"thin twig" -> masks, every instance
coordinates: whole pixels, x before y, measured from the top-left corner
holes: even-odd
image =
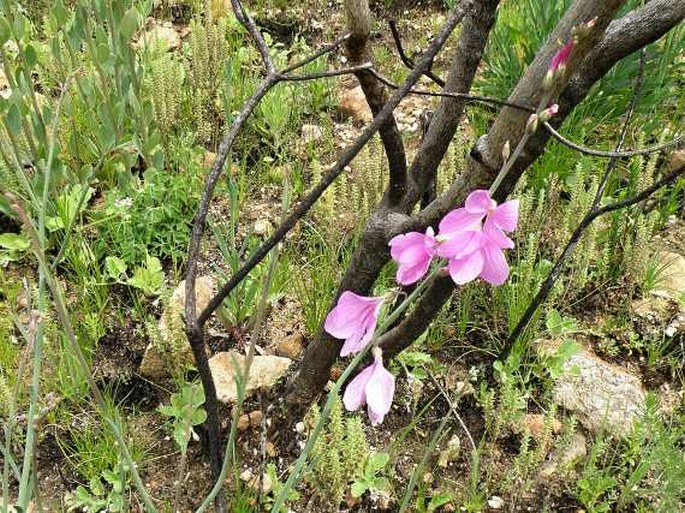
[[[396,20],[390,19],[389,24],[390,30],[401,60],[408,69],[413,69],[415,66],[414,60],[409,57],[406,54],[403,47],[400,34],[396,24]],[[433,70],[429,68],[424,75],[431,79],[434,82],[441,87],[445,88],[445,81],[431,71]]]
[[[291,213],[274,232],[253,254],[209,302],[205,308],[197,318],[197,328],[201,328],[222,302],[232,291],[249,273],[309,210],[323,193],[372,137],[383,123],[385,123],[394,110],[422,74],[446,40],[449,34],[463,17],[470,6],[471,2],[462,2],[450,18],[441,32],[429,47],[415,69],[410,73],[405,82],[388,101],[381,111],[367,127],[352,145],[346,149],[330,170],[306,197],[295,207]],[[186,316],[193,313],[189,311],[186,302]],[[201,204],[201,209],[205,200],[204,195]],[[209,197],[204,208],[208,208]],[[199,248],[199,239],[197,243]]]
[[[370,70],[373,66],[373,64],[369,62],[359,65],[340,69],[328,70],[303,74],[278,74],[277,76],[279,81],[305,81],[338,76],[357,73]]]
[[[615,168],[618,157],[614,156],[607,165],[590,208],[572,234],[563,250],[533,299],[510,335],[502,352],[502,357],[506,358],[523,331],[528,325],[540,306],[544,303],[560,275],[564,267],[566,260],[570,255],[586,229],[597,217],[610,212],[633,205],[645,199],[658,190],[674,181],[685,172],[685,164],[633,197],[600,207],[609,178]],[[630,105],[614,153],[619,153],[624,140],[641,91],[644,69],[645,53],[643,49],[640,62],[640,69],[636,80]]]
[[[548,121],[541,125],[551,136],[562,144],[583,154],[606,158],[622,158],[652,154],[676,146],[685,141],[685,133],[669,141],[645,148],[641,148],[619,151],[610,151],[595,149],[581,145],[567,138],[557,131]],[[513,108],[531,113],[535,112],[535,108],[527,105],[491,97],[466,93],[436,92],[418,89],[410,89],[409,94],[432,97],[445,97],[459,99],[464,99],[468,101]],[[399,87],[373,67],[368,71],[387,86],[394,89]]]
[[[349,38],[350,34],[346,34],[339,38],[335,41],[323,47],[315,53],[285,68],[281,72],[282,74],[286,74],[291,72],[306,65],[320,57],[332,51],[337,48],[342,44]]]
[[[554,138],[564,145],[581,153],[592,156],[611,158],[623,158],[648,155],[676,146],[685,140],[685,134],[677,137],[669,141],[645,148],[619,151],[611,151],[599,150],[583,146],[568,139],[557,131],[547,122],[542,125]]]

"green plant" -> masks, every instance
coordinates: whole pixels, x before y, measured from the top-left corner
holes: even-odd
[[[333,403],[329,418],[322,433],[317,440],[312,452],[312,471],[307,475],[307,479],[312,485],[315,492],[321,501],[333,507],[337,507],[342,500],[349,483],[363,476],[363,471],[368,452],[368,446],[362,423],[358,416],[343,418],[342,401],[338,397]],[[313,406],[310,412],[312,426],[320,421],[320,413],[318,407]]]
[[[267,507],[273,503],[273,499],[280,494],[283,489],[284,484],[280,481],[276,467],[272,462],[266,465],[265,474],[271,483],[272,489],[271,493],[267,495],[264,499]],[[289,502],[297,501],[301,495],[294,489],[287,492],[286,501]],[[286,505],[282,505],[281,512],[285,513],[289,510]]]
[[[95,476],[90,479],[88,488],[81,485],[78,486],[73,494],[67,494],[66,501],[69,511],[86,511],[95,513],[103,511],[108,512],[121,512],[126,510],[125,499],[126,483],[122,479],[122,475],[112,470],[104,470],[101,476]]]
[[[365,492],[388,492],[390,489],[390,483],[388,479],[383,473],[388,464],[390,459],[389,454],[385,453],[371,453],[368,457],[364,465],[363,472],[359,479],[355,480],[352,484],[351,491],[352,496],[357,498],[362,496]]]

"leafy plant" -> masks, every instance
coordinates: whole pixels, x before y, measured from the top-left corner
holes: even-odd
[[[368,446],[360,417],[355,416],[344,419],[342,411],[342,402],[338,397],[333,404],[329,420],[322,433],[317,440],[312,453],[312,470],[307,477],[321,501],[333,507],[338,507],[350,482],[360,478],[363,474],[364,463],[368,454]],[[318,407],[313,406],[310,412],[312,425],[319,421],[320,415]]]
[[[365,463],[362,475],[352,483],[351,490],[352,496],[356,498],[360,497],[367,492],[387,492],[390,488],[389,480],[383,472],[390,460],[389,454],[385,453],[372,453],[368,458]]]
[[[182,454],[186,453],[188,444],[192,436],[196,436],[192,427],[202,424],[206,418],[206,413],[202,406],[205,400],[203,389],[199,384],[187,384],[182,387],[180,392],[172,394],[170,405],[159,406],[158,411],[164,415],[171,418],[173,427],[173,438]]]
[[[73,494],[68,495],[66,500],[68,507],[68,511],[86,511],[95,513],[103,511],[108,512],[120,512],[125,511],[125,481],[122,480],[121,474],[111,470],[104,470],[101,476],[96,476],[90,479],[88,488],[81,485],[78,486]]]

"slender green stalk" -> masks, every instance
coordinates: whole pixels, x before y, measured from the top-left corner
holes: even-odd
[[[528,141],[532,135],[526,131],[520,140],[511,156],[506,161],[503,165],[499,173],[489,188],[489,192],[491,196],[495,194],[499,186],[506,177],[514,164],[518,159],[522,153]],[[536,110],[536,114],[538,114],[544,110],[552,97],[551,91],[544,94],[539,103]]]
[[[271,513],[279,513],[284,503],[288,494],[296,485],[305,466],[308,458],[330,414],[333,404],[343,385],[366,355],[378,342],[379,337],[389,329],[399,317],[430,284],[442,269],[442,265],[438,264],[432,271],[427,278],[423,280],[385,320],[383,324],[375,330],[374,335],[370,343],[352,359],[340,377],[329,392],[325,405],[321,412],[320,418],[313,430],[292,471],[272,506]]]

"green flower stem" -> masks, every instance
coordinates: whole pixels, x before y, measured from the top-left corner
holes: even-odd
[[[385,320],[382,325],[375,330],[373,338],[367,346],[354,357],[330,391],[325,405],[321,412],[320,418],[309,437],[307,442],[296,462],[295,466],[272,506],[271,513],[279,513],[290,491],[296,484],[307,462],[308,457],[312,450],[330,414],[335,398],[339,393],[343,385],[371,349],[377,345],[379,337],[389,329],[399,317],[429,285],[442,269],[442,265],[438,264],[431,272],[427,278],[423,280]]]
[[[532,135],[525,131],[517,146],[511,156],[503,165],[499,173],[489,188],[489,195],[494,195],[502,181],[506,178],[514,163],[518,160],[526,145]],[[552,97],[552,93],[547,91],[543,96],[538,104],[536,111],[536,115],[544,110]]]

